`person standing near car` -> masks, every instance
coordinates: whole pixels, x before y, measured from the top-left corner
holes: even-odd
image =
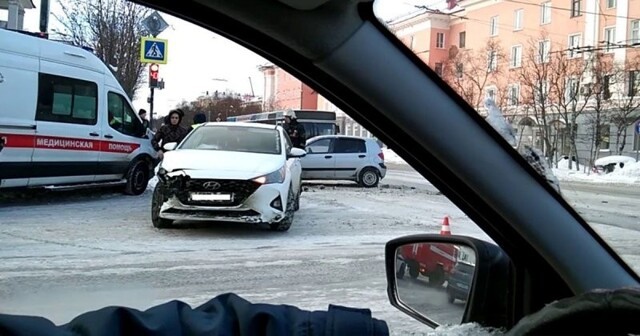
[[[162,160],[164,151],[161,145],[174,142],[179,143],[186,137],[190,130],[180,125],[181,121],[184,116],[184,112],[180,109],[170,110],[167,118],[169,122],[160,128],[151,141],[153,147],[158,153],[159,160]]]
[[[207,122],[207,116],[203,113],[197,113],[193,118],[193,123],[191,126],[192,129],[194,129],[203,124]]]
[[[298,123],[295,113],[292,109],[289,109],[284,112],[284,123],[283,127],[289,136],[291,140],[294,147],[298,148],[305,149],[306,135],[304,127]]]
[[[146,119],[147,115],[147,111],[144,109],[140,109],[138,113],[138,114],[142,121],[145,130],[149,128],[150,124],[149,120]]]

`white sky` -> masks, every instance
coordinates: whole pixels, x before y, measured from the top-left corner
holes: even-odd
[[[249,50],[195,25],[167,14],[160,13],[171,27],[157,37],[168,40],[168,64],[160,66],[160,76],[165,82],[165,90],[155,90],[154,115],[164,115],[183,99],[190,101],[201,95],[206,91],[224,90],[228,89],[243,94],[251,94],[250,76],[255,96],[263,96],[264,77],[257,67],[267,61]],[[417,0],[376,0],[376,15],[386,20],[415,10],[410,4],[428,2]],[[36,9],[26,10],[24,24],[25,30],[38,31],[38,23],[40,0],[33,0]],[[149,92],[148,88],[144,87],[138,91],[134,102],[134,109],[144,108],[148,109],[147,99]],[[58,0],[51,0],[51,11],[56,14],[61,12]],[[52,15],[49,25],[49,30],[60,26]],[[6,10],[0,17],[6,20]],[[213,80],[226,78],[226,82]]]

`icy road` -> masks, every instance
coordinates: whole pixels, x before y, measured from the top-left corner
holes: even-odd
[[[57,323],[65,323],[81,312],[113,304],[130,306],[142,309],[173,299],[183,300],[195,306],[219,294],[232,291],[253,302],[293,304],[304,309],[326,309],[329,303],[372,309],[374,317],[386,320],[394,334],[427,333],[432,330],[399,312],[388,304],[384,271],[384,244],[391,238],[414,233],[439,232],[444,215],[450,216],[452,233],[490,239],[445,198],[423,183],[416,189],[393,186],[371,190],[357,188],[312,186],[302,197],[301,206],[290,231],[284,234],[244,225],[212,225],[160,231],[153,228],[150,221],[150,191],[139,197],[128,197],[112,191],[91,191],[54,194],[56,198],[27,200],[0,207],[0,299],[0,311],[4,313],[35,314],[46,316]],[[638,261],[634,267],[640,270],[640,247],[635,247],[640,235],[633,208],[626,208],[638,195],[603,196],[593,192],[568,189],[567,198],[572,198],[590,220],[596,220],[598,231],[630,261]],[[461,307],[438,304],[433,312],[436,317],[446,320],[460,314]],[[395,181],[392,173],[386,183],[403,184],[414,177],[403,171]],[[615,210],[620,221],[610,220]]]

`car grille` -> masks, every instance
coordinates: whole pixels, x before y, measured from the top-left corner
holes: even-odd
[[[210,206],[214,205],[225,206],[236,206],[241,204],[259,188],[261,184],[248,180],[225,180],[203,179],[191,179],[186,184],[185,190],[178,195],[179,200],[184,204],[189,205],[197,205]],[[189,192],[211,192],[229,194],[233,195],[233,201],[194,201],[189,199]],[[218,184],[217,188],[206,188],[207,183],[210,184]]]

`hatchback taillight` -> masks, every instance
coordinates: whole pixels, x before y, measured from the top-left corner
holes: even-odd
[[[383,161],[384,161],[384,151],[383,153],[382,151],[378,153],[379,158]]]

